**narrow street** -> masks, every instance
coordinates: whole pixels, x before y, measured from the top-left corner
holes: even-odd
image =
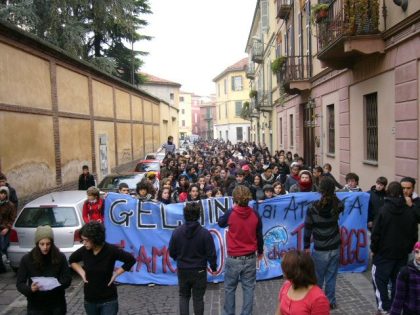
[[[119,314],[130,315],[178,315],[178,286],[146,286],[120,285],[118,288],[120,309]],[[357,273],[340,274],[337,280],[337,293],[336,291],[338,309],[334,310],[331,314],[341,314],[345,315],[356,314],[374,314],[376,309],[373,289],[369,280],[370,272],[361,274]],[[0,275],[0,315],[21,315],[26,314],[26,299],[16,290],[15,283],[16,278],[14,272],[10,271],[5,274]],[[270,280],[257,282],[254,304],[254,315],[265,315],[274,314],[276,308],[279,289],[283,283],[283,279],[274,279]],[[223,283],[216,284],[209,283],[205,296],[205,315],[218,315],[222,314],[224,299]],[[72,285],[66,292],[68,308],[68,314],[73,315],[84,314],[83,299],[83,287],[79,277],[74,274]],[[242,293],[240,287],[238,287],[236,303],[236,313],[239,314],[242,303]],[[192,302],[190,309],[192,315]]]

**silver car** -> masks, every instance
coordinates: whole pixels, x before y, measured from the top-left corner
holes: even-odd
[[[66,255],[67,259],[75,251],[83,245],[80,242],[79,230],[83,224],[82,212],[83,204],[87,197],[85,191],[63,191],[50,193],[36,199],[28,203],[17,216],[10,234],[10,244],[8,252],[11,268],[16,271],[19,266],[21,258],[35,246],[35,231],[38,226],[43,225],[50,225],[53,229],[55,245]]]

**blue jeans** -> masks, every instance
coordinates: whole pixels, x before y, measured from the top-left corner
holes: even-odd
[[[241,313],[243,315],[252,315],[254,290],[256,282],[256,257],[244,260],[239,259],[235,259],[228,257],[226,261],[225,268],[224,286],[225,292],[225,301],[223,315],[235,315],[235,294],[239,279],[241,282],[243,293],[243,305]]]
[[[339,266],[340,248],[328,251],[320,251],[314,250],[312,257],[314,261],[315,265],[315,270],[317,278],[317,283],[321,290],[324,286],[325,281],[325,293],[328,299],[330,304],[336,304],[335,290],[336,284],[336,280]]]
[[[85,301],[84,303],[84,307],[87,315],[116,315],[118,312],[119,307],[118,306],[118,300],[116,299],[111,301],[100,303],[93,303]]]

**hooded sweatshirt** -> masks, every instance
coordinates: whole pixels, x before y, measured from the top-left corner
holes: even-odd
[[[314,249],[320,251],[328,251],[338,249],[341,243],[340,234],[338,223],[338,214],[332,214],[333,204],[332,202],[325,206],[323,208],[319,202],[308,208],[308,210],[305,218],[304,229],[304,249],[309,249],[311,237],[313,235]],[[344,206],[340,201],[336,206],[337,208],[337,213],[343,212]]]
[[[217,269],[217,259],[215,247],[213,239],[209,231],[201,226],[198,221],[186,221],[185,223],[174,230],[169,243],[169,251],[170,257],[177,261],[177,269],[205,269],[207,266],[207,262],[210,264],[210,268],[215,272]]]
[[[232,210],[227,211],[224,215],[219,218],[218,225],[223,228],[228,226],[229,227],[227,235],[227,252],[229,256],[243,256],[255,253],[257,251],[260,256],[263,252],[262,222],[258,213],[250,207],[244,206],[246,207],[235,205]]]
[[[385,197],[384,205],[380,208],[379,213],[374,223],[371,238],[371,250],[374,254],[378,254],[386,259],[406,259],[408,254],[410,253],[418,237],[418,228],[414,212],[406,205],[404,197]]]

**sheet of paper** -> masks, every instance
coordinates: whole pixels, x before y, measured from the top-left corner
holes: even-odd
[[[55,277],[31,277],[32,281],[38,284],[40,292],[41,291],[48,291],[53,289],[61,285]]]

